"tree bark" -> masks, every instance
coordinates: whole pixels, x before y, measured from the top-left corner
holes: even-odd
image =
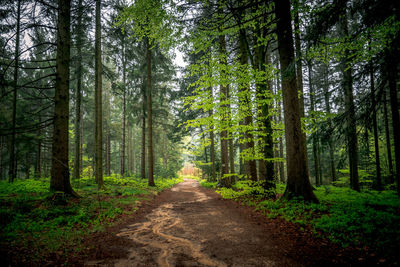
[[[71,8],[69,0],[58,0],[58,19],[56,70],[55,96],[54,117],[54,125],[52,147],[52,162],[51,171],[50,190],[55,191],[61,191],[69,195],[78,196],[73,190],[70,183],[69,170],[68,149],[69,131],[69,84],[70,48],[70,12]]]
[[[145,163],[146,165],[146,124],[146,113],[145,115],[146,107],[146,103],[145,98],[146,100],[146,95],[144,91],[143,94],[143,105],[142,124],[142,137],[141,156],[141,178],[144,179],[146,178]]]
[[[231,105],[227,103],[228,99],[228,85],[220,84],[221,114],[222,112],[221,121],[221,178],[226,179],[227,177],[224,178],[225,175],[229,174],[229,166],[228,143],[228,134],[229,122],[228,105]],[[225,35],[219,35],[219,51],[221,59],[219,64],[225,65],[227,64],[226,59],[226,46]],[[230,188],[231,183],[226,180],[225,186]],[[222,71],[221,76],[225,76],[226,75],[225,71]]]
[[[270,108],[266,102],[269,98],[265,96],[267,91],[272,95],[272,83],[269,79],[265,84],[259,84],[259,92],[260,98],[263,103],[261,109],[262,123],[264,127],[264,134],[263,139],[264,145],[263,152],[266,160],[262,163],[265,165],[265,169],[266,173],[261,178],[265,180],[264,188],[268,190],[276,187],[274,180],[275,176],[274,169],[274,162],[270,159],[274,158],[274,148],[273,135],[272,122],[271,124],[272,117],[269,110]],[[260,53],[259,68],[261,72],[265,72],[266,70],[265,66],[271,64],[270,55],[266,50],[267,48],[263,46],[260,46]]]
[[[388,161],[389,173],[388,182],[391,184],[395,183],[394,178],[393,159],[392,160],[391,142],[390,137],[389,122],[388,115],[387,102],[386,89],[384,89],[383,92],[383,101],[384,113],[385,133],[386,145]]]
[[[110,84],[107,88],[105,99],[105,119],[106,117],[105,124],[105,136],[106,134],[105,141],[105,158],[105,174],[108,176],[112,175],[111,174],[111,134],[110,130],[111,126],[111,120],[110,99],[110,89],[111,85]]]
[[[380,159],[379,142],[378,135],[377,116],[377,112],[376,107],[377,109],[375,94],[374,74],[374,70],[372,61],[371,59],[370,66],[370,74],[371,96],[371,100],[373,111],[372,115],[373,117],[373,124],[374,140],[375,152],[376,174],[376,186],[378,190],[382,190],[382,185],[381,170]]]
[[[358,170],[358,146],[356,126],[356,120],[354,102],[353,89],[352,82],[353,84],[352,70],[350,66],[350,51],[347,49],[345,49],[343,58],[341,64],[342,73],[343,73],[342,87],[344,91],[345,110],[346,118],[346,132],[348,151],[350,174],[350,187],[356,191],[360,191],[359,183]],[[340,20],[340,27],[342,32],[342,36],[347,37],[348,35],[348,30],[346,10]]]
[[[96,0],[96,12],[95,47],[95,179],[97,183],[99,188],[103,188],[103,154],[102,156],[103,151],[102,146],[103,146],[102,121],[102,76],[101,41],[101,0]]]
[[[302,197],[305,201],[319,202],[314,194],[309,180],[305,141],[303,137],[300,118],[301,114],[296,81],[293,43],[292,34],[291,23],[290,4],[289,0],[275,0],[275,11],[277,23],[278,48],[280,60],[282,80],[283,101],[285,122],[286,151],[287,161],[287,177],[288,177],[286,189],[283,197],[288,199],[296,197]]]
[[[81,111],[81,123],[80,127],[81,131],[80,136],[81,137],[80,142],[80,171],[79,169],[80,173],[80,176],[82,176],[83,170],[83,144],[84,128],[83,115]]]
[[[214,127],[212,124],[210,127],[210,138],[211,142],[210,147],[210,151],[211,169],[211,175],[212,181],[216,181],[216,177],[215,160],[215,140],[214,131]],[[212,107],[209,111],[209,115],[212,119],[213,117],[213,111]],[[212,98],[213,96],[213,91],[212,87],[210,87],[210,92]],[[214,120],[215,119],[211,120],[214,121]]]
[[[125,157],[126,137],[126,56],[124,35],[122,38],[122,64],[123,84],[123,101],[122,111],[123,109],[122,116],[122,136],[121,149],[120,168],[120,172],[121,176],[125,176]]]
[[[40,178],[42,173],[41,171],[42,159],[42,141],[41,132],[42,132],[39,128],[38,133],[38,140],[36,157],[35,172],[35,177]],[[41,117],[39,117],[39,123],[41,123]]]
[[[4,137],[2,136],[0,136],[0,180],[1,180],[5,179],[3,175],[4,175],[3,169],[4,171],[3,164],[3,154],[4,140],[3,142]]]
[[[298,10],[299,6],[299,0],[294,0],[293,2],[295,10],[294,15],[294,20],[295,46],[296,68],[296,77],[298,89],[300,96],[300,103],[299,101],[300,107],[301,117],[305,117],[305,110],[304,99],[303,84],[302,63],[301,43],[300,40],[300,26]],[[306,137],[305,134],[304,132],[304,137]]]
[[[236,175],[234,176],[233,176],[235,173],[235,152],[233,136],[233,132],[231,131],[229,132],[228,130],[229,137],[228,135],[229,141],[228,140],[229,150],[229,161],[231,178],[231,182],[234,183],[236,179]],[[232,127],[232,120],[231,107],[230,102],[227,107],[228,109],[228,118],[230,130]],[[227,86],[227,98],[230,99],[230,88],[231,87]]]
[[[329,83],[328,79],[329,75],[329,71],[328,67],[325,63],[323,66],[324,70],[324,88],[325,110],[327,114],[331,114],[330,102]],[[334,147],[331,134],[328,135],[328,141],[327,139],[329,150],[329,157],[331,173],[331,177],[332,181],[336,181],[336,171],[335,162],[334,151]],[[331,121],[329,118],[328,124],[328,128],[331,129]]]
[[[77,179],[81,178],[80,177],[81,161],[81,156],[80,149],[81,145],[80,140],[81,142],[81,135],[80,137],[81,131],[80,127],[81,125],[81,103],[82,69],[82,49],[83,28],[82,23],[83,11],[82,0],[78,0],[77,34],[77,38],[76,42],[77,50],[77,61],[76,76],[77,81],[75,95],[76,100],[75,105],[75,141],[74,146],[75,150],[74,167],[74,173],[73,177]]]
[[[248,95],[249,93],[249,84],[245,83],[239,85],[239,91],[243,93],[243,96],[240,103],[242,111],[244,112],[244,117],[242,121],[241,120],[241,125],[245,127],[253,126],[252,111],[250,100]],[[243,67],[248,65],[248,56],[246,46],[246,38],[244,30],[241,30],[239,34],[239,51],[240,63]],[[246,169],[246,173],[249,179],[253,181],[258,181],[257,172],[256,160],[251,159],[245,161]],[[251,151],[253,154],[255,148],[253,135],[250,131],[246,129],[243,134],[245,141],[245,149]]]
[[[398,62],[397,59],[397,53],[396,49],[399,48],[395,45],[397,41],[394,41],[394,45],[386,52],[386,64],[388,75],[389,88],[390,96],[390,101],[392,117],[392,123],[394,144],[395,160],[395,169],[396,185],[397,193],[400,197],[400,129],[399,106],[398,102],[397,81],[397,69],[396,67]]]
[[[18,0],[17,5],[16,38],[15,47],[14,64],[13,97],[12,122],[12,132],[11,136],[10,155],[9,179],[9,183],[13,182],[16,177],[15,151],[16,135],[16,123],[17,101],[18,75],[19,65],[19,57],[20,35],[20,26],[21,4],[21,0]]]
[[[311,139],[312,137],[312,145],[314,164],[314,171],[316,186],[320,186],[321,185],[320,166],[319,151],[319,147],[318,138],[316,137],[316,133],[313,133]],[[315,103],[314,90],[312,78],[312,64],[310,59],[308,62],[309,86],[310,94],[310,112],[313,113],[315,110]],[[310,114],[312,118],[314,117],[314,114]],[[314,123],[316,122],[313,118],[312,121]]]
[[[152,98],[151,75],[151,53],[150,42],[148,38],[146,38],[146,48],[147,70],[147,103],[148,133],[147,131],[148,139],[148,185],[151,186],[155,186],[153,173],[154,169],[154,165],[153,144],[153,136],[152,113]]]
[[[278,165],[279,173],[279,178],[282,183],[285,183],[286,181],[285,171],[284,160],[283,162],[284,157],[284,153],[283,136],[279,137],[279,157],[283,159],[279,163],[279,167]],[[278,119],[280,123],[283,121],[282,114],[281,101],[278,101],[277,105],[279,106],[278,111]],[[277,76],[276,80],[276,84],[277,94],[280,90],[281,91],[280,85],[281,81],[280,82],[279,76]]]

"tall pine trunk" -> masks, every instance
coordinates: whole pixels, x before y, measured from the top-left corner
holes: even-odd
[[[356,191],[360,191],[359,183],[358,168],[358,146],[356,126],[356,122],[353,91],[353,83],[352,70],[350,66],[350,51],[347,49],[345,49],[343,57],[341,64],[342,76],[343,74],[342,86],[344,93],[345,110],[346,120],[346,132],[348,152],[349,163],[350,173],[350,187]],[[347,38],[348,34],[348,24],[347,20],[346,9],[340,19],[340,23],[341,33],[343,37]]]
[[[55,100],[54,113],[54,125],[52,145],[50,190],[55,191],[61,191],[67,194],[77,196],[70,184],[68,151],[69,137],[69,82],[70,50],[70,16],[71,8],[69,0],[58,0],[57,46],[56,67]]]
[[[4,175],[3,170],[4,170],[3,165],[3,154],[4,140],[3,142],[4,137],[2,136],[0,136],[0,180],[3,180]]]
[[[154,169],[154,165],[153,144],[153,135],[152,112],[152,98],[151,75],[151,51],[149,38],[146,38],[146,50],[147,72],[147,120],[148,128],[147,126],[148,132],[147,130],[148,140],[148,185],[151,186],[155,186],[153,173]]]
[[[283,197],[288,198],[301,197],[307,201],[319,202],[313,192],[309,179],[307,158],[306,155],[306,146],[301,127],[301,113],[298,94],[294,64],[294,53],[291,24],[290,4],[290,0],[275,0],[275,11],[277,22],[277,26],[278,48],[280,60],[282,80],[283,101],[285,122],[286,151],[287,161],[287,185]]]
[[[328,77],[329,79],[329,72],[328,65],[324,63],[323,67],[324,71],[324,92],[325,110],[327,114],[331,113],[330,101],[329,82]],[[334,146],[331,133],[329,133],[327,143],[328,141],[329,153],[329,159],[330,165],[331,177],[332,181],[336,181],[336,170],[335,163],[334,150]],[[331,129],[331,121],[329,118],[328,124],[328,128]]]
[[[384,89],[383,92],[383,102],[384,114],[385,134],[386,146],[388,161],[389,172],[388,183],[393,184],[394,182],[394,178],[393,163],[391,147],[390,133],[389,126],[389,120],[388,115],[387,102],[386,89]]]
[[[372,117],[373,115],[372,121],[373,119],[373,129],[374,139],[375,153],[376,175],[376,186],[378,190],[382,190],[382,183],[381,172],[380,157],[378,133],[377,118],[377,109],[375,93],[374,74],[374,70],[372,61],[371,59],[370,66],[370,75],[371,97],[371,101],[373,110]]]
[[[142,95],[143,96],[142,103],[142,137],[141,144],[142,142],[141,151],[141,178],[144,179],[146,178],[146,168],[145,170],[146,164],[146,99],[147,93],[146,95],[146,91],[144,88]]]
[[[275,176],[274,169],[274,162],[270,159],[274,158],[274,151],[273,132],[271,120],[273,119],[270,113],[270,108],[266,100],[271,100],[267,96],[267,92],[272,94],[272,81],[269,80],[264,83],[259,85],[259,93],[262,104],[261,109],[262,122],[264,129],[264,133],[263,140],[264,144],[263,151],[265,159],[266,159],[263,163],[265,166],[265,175],[260,178],[265,180],[264,188],[268,190],[268,189],[275,188],[275,184],[274,180]],[[271,64],[270,56],[269,52],[266,47],[260,45],[259,60],[259,68],[261,72],[266,72],[265,66]]]
[[[14,60],[13,95],[12,118],[12,131],[11,136],[10,155],[9,178],[9,182],[13,182],[16,177],[16,166],[15,159],[16,127],[16,123],[17,101],[17,97],[19,66],[19,62],[20,30],[20,26],[21,4],[21,0],[18,0],[17,5],[16,38],[15,45]]]
[[[103,157],[102,152],[103,154],[102,145],[103,147],[102,132],[102,73],[101,50],[101,0],[96,0],[96,15],[95,22],[96,20],[95,39],[95,179],[97,183],[99,188],[103,188]]]
[[[121,176],[125,176],[125,165],[126,159],[125,161],[126,135],[126,84],[126,62],[125,39],[123,35],[122,37],[122,63],[123,85],[122,114],[122,136],[121,147],[120,168],[120,172]]]
[[[108,176],[112,175],[111,174],[111,120],[110,99],[110,94],[111,86],[112,85],[108,84],[107,89],[105,93],[105,105],[104,109],[105,115],[105,174]]]
[[[278,170],[279,168],[279,179],[282,183],[286,183],[285,168],[283,159],[284,157],[284,151],[283,138],[281,135],[279,138],[279,156],[282,160],[279,163]],[[277,101],[278,111],[278,119],[279,123],[282,123],[283,121],[282,115],[281,100]],[[281,83],[279,76],[277,76],[276,81],[276,93],[277,95],[279,91],[281,91],[280,85]]]
[[[395,160],[395,167],[396,187],[398,195],[400,196],[400,129],[399,106],[398,101],[397,78],[397,68],[396,68],[398,61],[398,51],[395,50],[398,49],[396,40],[392,43],[392,47],[387,50],[385,59],[388,78],[390,97],[390,102],[392,117],[392,123],[394,144]]]
[[[82,43],[83,34],[83,30],[82,21],[83,11],[82,0],[78,0],[77,34],[76,39],[77,53],[76,81],[76,87],[75,96],[76,100],[75,105],[75,138],[74,147],[75,151],[74,166],[74,171],[73,178],[80,179],[81,160],[80,156],[81,156],[80,150],[81,144],[81,135],[80,137],[81,131],[81,105],[82,69],[82,49],[83,41]]]
[[[320,168],[319,149],[319,145],[318,138],[314,132],[311,137],[312,139],[312,146],[314,165],[314,169],[316,186],[320,186],[321,184]],[[315,109],[315,100],[313,83],[312,76],[312,63],[310,59],[308,62],[308,69],[310,97],[310,113],[314,113]],[[310,114],[312,118],[314,117],[314,114]],[[312,119],[313,122],[314,123],[315,123],[315,119]]]

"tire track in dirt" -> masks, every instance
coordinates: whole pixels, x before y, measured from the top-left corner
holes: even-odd
[[[201,187],[197,181],[191,180],[187,180],[163,192],[149,203],[143,206],[123,224],[116,226],[104,233],[100,233],[93,243],[95,247],[87,258],[75,266],[119,266],[123,267],[174,266],[192,267],[197,266],[228,266],[237,267],[248,266],[289,267],[306,266],[365,266],[365,262],[359,262],[357,255],[361,255],[357,249],[346,250],[324,239],[315,238],[311,232],[301,230],[296,226],[279,218],[273,219],[266,219],[264,214],[254,212],[253,208],[243,206],[231,200],[225,200],[219,195],[212,191]]]
[[[170,189],[163,192],[154,200],[153,207],[141,216],[138,216],[134,223],[118,229],[117,237],[132,241],[131,245],[123,249],[127,251],[126,258],[86,261],[84,266],[114,266],[118,267],[141,266],[161,266],[165,267],[180,266],[214,266],[218,267],[233,266],[305,266],[290,255],[298,253],[286,242],[282,242],[282,235],[274,224],[270,225],[266,223],[265,217],[254,214],[250,209],[244,208],[232,201],[223,200],[220,195],[201,187],[196,180],[186,180]]]
[[[177,214],[173,210],[180,207],[179,206],[206,201],[209,197],[205,194],[201,192],[194,191],[191,182],[185,182],[188,184],[183,183],[179,186],[171,190],[177,193],[184,192],[194,194],[194,198],[190,201],[178,201],[164,204],[155,209],[145,217],[149,220],[131,225],[116,236],[126,237],[134,241],[143,245],[146,250],[153,254],[155,250],[160,250],[156,259],[158,266],[175,266],[176,263],[173,259],[175,254],[180,254],[192,259],[196,262],[206,266],[211,266],[222,267],[227,266],[225,263],[214,259],[202,252],[202,246],[198,243],[192,240],[176,236],[167,231],[178,226],[182,232],[186,232],[186,228]],[[130,260],[122,259],[114,263],[114,266],[121,266],[136,265]],[[131,251],[128,259],[136,259],[141,258],[137,251]]]

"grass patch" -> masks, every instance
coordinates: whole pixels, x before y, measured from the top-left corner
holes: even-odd
[[[150,195],[155,194],[183,180],[181,178],[173,179],[165,179],[159,178],[155,179],[156,187],[149,187],[146,180],[132,177],[122,177],[116,175],[104,178],[105,188],[99,191],[93,179],[88,177],[72,181],[74,188],[81,197],[80,199],[71,199],[62,195],[56,199],[49,191],[49,178],[37,179],[18,180],[11,184],[5,181],[0,181],[0,233],[2,237],[0,242],[2,249],[6,248],[19,257],[18,262],[37,262],[53,253],[65,255],[72,252],[78,252],[82,250],[82,241],[84,236],[91,233],[104,230],[106,226],[110,225],[118,221],[123,215],[133,213],[137,208],[137,203]]]
[[[367,246],[386,256],[394,258],[397,252],[400,239],[400,200],[394,191],[385,191],[381,192],[370,190],[365,190],[359,193],[347,188],[331,186],[318,187],[315,192],[321,204],[306,203],[300,200],[285,201],[277,199],[284,191],[285,185],[278,183],[275,193],[275,199],[266,199],[264,189],[259,185],[246,181],[239,181],[231,189],[225,188],[220,188],[216,190],[223,198],[237,200],[249,206],[255,206],[257,210],[264,211],[268,218],[280,217],[303,227],[308,227],[318,236],[323,236],[345,247],[350,245],[358,247]],[[204,186],[210,188],[217,188],[215,183],[200,182]]]

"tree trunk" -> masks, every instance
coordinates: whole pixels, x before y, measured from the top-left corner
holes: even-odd
[[[279,156],[282,160],[279,163],[279,178],[282,183],[286,183],[285,168],[284,163],[283,158],[284,160],[284,153],[283,138],[281,135],[279,138]],[[282,114],[281,101],[278,101],[277,105],[279,106],[278,111],[278,119],[280,123],[283,121]],[[276,80],[276,84],[277,94],[280,90],[281,91],[280,85],[281,81],[280,82],[279,76],[277,76]]]
[[[277,22],[277,26],[278,48],[280,60],[282,80],[283,101],[285,122],[286,151],[287,161],[287,177],[288,177],[286,189],[283,197],[288,198],[301,197],[307,201],[319,202],[314,194],[309,180],[305,141],[303,137],[300,120],[301,116],[300,106],[299,102],[294,65],[294,54],[292,34],[291,23],[290,4],[290,0],[275,0],[275,11]]]
[[[329,75],[329,72],[328,65],[324,64],[323,67],[325,71],[324,76],[324,94],[326,113],[329,114],[331,113],[330,102],[329,83],[328,79]],[[329,150],[329,157],[331,173],[331,177],[332,181],[336,181],[336,171],[334,153],[334,147],[331,134],[328,135],[328,141],[327,139]],[[329,118],[328,124],[328,128],[331,129],[331,121]]]
[[[212,181],[216,181],[216,177],[215,162],[215,144],[214,129],[213,125],[211,125],[210,128],[210,138],[211,142],[210,147],[210,151],[211,169],[211,177]],[[209,115],[212,119],[213,117],[213,111],[212,107],[209,111]],[[211,98],[213,95],[213,91],[211,86],[210,88]],[[213,123],[214,120],[212,120],[212,124]]]
[[[122,64],[123,84],[123,99],[122,114],[122,136],[121,149],[120,168],[120,172],[121,176],[125,176],[125,157],[126,137],[126,55],[124,37],[123,35],[122,40]]]
[[[41,163],[42,155],[42,148],[41,150],[42,142],[41,131],[39,128],[38,133],[38,138],[37,151],[36,156],[35,173],[35,177],[40,178],[41,176],[41,167],[42,161]],[[41,117],[39,117],[39,123],[41,123]]]
[[[83,144],[84,128],[83,115],[81,111],[81,123],[80,127],[81,129],[80,138],[81,136],[80,143],[80,176],[82,176],[83,170]]]
[[[350,65],[350,51],[347,49],[345,49],[343,58],[341,63],[341,67],[343,75],[342,87],[344,91],[344,96],[346,120],[346,132],[348,152],[350,173],[350,187],[356,191],[360,191],[359,183],[358,170],[358,146],[356,126],[356,120],[354,102],[352,80],[352,71]],[[342,36],[347,38],[348,34],[347,16],[345,12],[340,21],[340,27],[342,32]]]
[[[141,156],[141,178],[144,179],[146,178],[145,163],[146,165],[146,95],[146,90],[143,90],[142,111],[142,137]]]
[[[80,145],[81,138],[80,134],[82,133],[80,128],[81,124],[81,97],[82,75],[82,48],[83,28],[82,23],[83,11],[82,0],[78,0],[77,33],[76,39],[77,53],[77,58],[76,77],[77,81],[75,95],[76,100],[75,105],[75,139],[74,146],[75,150],[74,167],[74,173],[73,177],[76,179],[80,179],[80,171],[81,167],[80,165],[81,161],[80,156],[81,156],[80,151],[81,143]]]
[[[128,122],[127,131],[127,169],[128,175],[130,175],[132,171],[131,168],[131,157],[132,146],[131,137],[132,133],[131,132],[131,127]]]
[[[384,113],[385,133],[386,145],[388,161],[389,172],[388,183],[392,184],[395,182],[394,179],[394,174],[393,163],[391,147],[390,135],[389,124],[388,114],[387,103],[386,89],[384,89],[383,92],[383,101]]]
[[[396,182],[397,186],[396,187],[398,195],[400,196],[400,129],[399,106],[398,102],[397,81],[397,53],[396,49],[398,49],[397,45],[393,45],[390,50],[386,52],[386,64],[388,75],[389,88],[390,96],[390,101],[392,117],[392,123],[394,144],[395,160],[395,170]],[[394,41],[394,44],[398,43]]]
[[[147,131],[148,137],[148,185],[151,186],[155,186],[153,173],[154,169],[153,143],[153,136],[152,113],[152,98],[151,75],[151,55],[150,42],[148,38],[146,40],[146,47],[147,69],[147,103],[148,133]]]
[[[10,157],[9,178],[9,182],[13,182],[16,177],[15,155],[16,125],[17,100],[18,79],[19,61],[19,57],[20,35],[20,24],[21,4],[21,0],[18,0],[17,5],[16,38],[15,47],[14,64],[13,97],[12,122],[12,132],[11,136]]]
[[[272,83],[269,79],[264,85],[264,83],[259,85],[259,92],[260,98],[263,104],[261,108],[262,123],[264,127],[264,134],[263,139],[264,145],[263,152],[266,160],[262,163],[265,165],[265,169],[266,173],[260,178],[265,180],[264,188],[268,190],[276,187],[274,180],[275,176],[274,169],[274,162],[270,159],[274,158],[274,152],[273,131],[271,121],[273,119],[269,111],[269,107],[266,100],[270,100],[266,95],[267,90],[272,95]],[[266,70],[265,66],[271,64],[270,55],[266,50],[267,48],[263,46],[260,46],[260,51],[259,68],[261,72],[265,72]]]
[[[3,140],[3,136],[0,136],[0,180],[3,180],[3,145],[4,147]]]
[[[221,119],[221,178],[226,179],[227,177],[224,178],[225,175],[229,174],[229,166],[228,143],[228,134],[229,122],[228,105],[227,100],[228,102],[228,85],[224,85],[220,84],[221,114],[222,112]],[[226,59],[226,46],[225,35],[219,35],[219,51],[221,59],[219,64],[225,65],[227,64]],[[221,76],[226,76],[225,70],[222,70]],[[226,187],[230,187],[231,183],[227,181]]]
[[[103,143],[102,138],[102,79],[101,44],[101,0],[96,0],[96,12],[95,47],[95,179],[97,183],[99,188],[103,188],[103,166],[102,155],[103,151],[102,147]]]
[[[239,85],[239,91],[243,93],[243,96],[240,103],[241,107],[240,108],[245,115],[241,123],[241,125],[245,127],[249,127],[253,126],[252,112],[252,108],[249,96],[250,92],[249,85],[248,83],[243,83]],[[243,67],[248,65],[248,56],[246,46],[246,36],[244,30],[240,30],[239,37],[240,63]],[[246,173],[249,179],[253,181],[258,181],[257,172],[256,160],[250,159],[245,161],[246,169]],[[255,148],[253,135],[250,131],[246,129],[243,134],[245,141],[245,149],[253,153],[255,152]]]
[[[374,70],[372,61],[371,59],[370,66],[370,74],[371,96],[371,100],[373,111],[372,115],[373,117],[373,126],[374,140],[375,152],[376,174],[376,186],[378,190],[382,190],[382,183],[381,172],[380,159],[379,142],[378,135],[377,116],[377,112],[376,107],[377,109],[375,94],[374,74]]]
[[[105,153],[105,174],[108,176],[112,175],[111,174],[111,134],[110,130],[111,126],[111,120],[110,99],[110,91],[111,85],[109,85],[106,92],[105,101],[105,116],[106,120],[105,127],[105,136],[106,134],[105,141],[106,150]]]
[[[56,68],[55,98],[54,115],[54,124],[51,162],[52,160],[51,172],[50,189],[53,191],[61,191],[67,194],[78,196],[71,187],[69,173],[68,145],[69,135],[69,81],[70,49],[70,12],[71,8],[69,0],[58,0],[58,19]]]
[[[232,176],[235,174],[235,151],[233,139],[233,133],[232,131],[228,131],[228,136],[229,156],[230,174],[232,175],[230,180],[232,184],[233,183],[235,182],[236,176]],[[229,127],[231,130],[232,126],[232,120],[231,107],[230,102],[227,106],[227,108]],[[230,88],[228,84],[227,89],[227,98],[230,99]]]
[[[318,138],[316,137],[316,133],[313,133],[311,137],[312,139],[312,145],[314,164],[314,171],[316,186],[320,186],[321,184],[320,169],[319,152],[318,143]],[[309,86],[310,94],[310,111],[313,124],[315,122],[314,118],[315,104],[314,89],[312,81],[312,64],[310,60],[308,62]]]
[[[302,58],[301,48],[300,37],[300,26],[298,10],[299,6],[299,0],[294,0],[293,3],[295,11],[294,14],[294,24],[295,42],[296,72],[296,76],[298,89],[300,96],[300,109],[301,117],[305,117],[304,95],[303,89]],[[305,138],[305,134],[304,132],[304,136]]]
[[[146,178],[146,123],[145,104],[143,104],[143,108],[142,125],[142,152],[140,170],[140,174],[143,179]],[[145,95],[143,95],[143,98],[145,98]],[[143,103],[145,103],[144,101]]]

